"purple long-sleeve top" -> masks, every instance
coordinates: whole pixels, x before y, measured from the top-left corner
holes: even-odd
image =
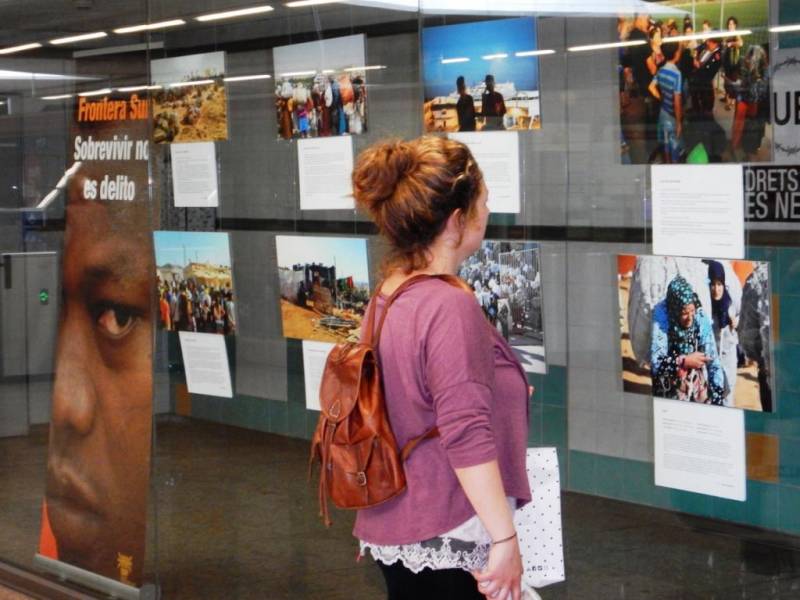
[[[454,470],[498,460],[506,496],[516,498],[519,507],[531,499],[525,466],[528,424],[528,385],[524,371],[505,340],[489,324],[473,295],[438,279],[417,282],[397,298],[388,313],[379,344],[379,355],[389,419],[399,447],[437,425],[441,436],[420,443],[405,463],[407,489],[396,498],[374,507],[358,511],[354,531],[356,538],[375,544],[395,545],[419,542],[449,531],[473,516],[475,512],[459,483]],[[371,302],[378,302],[376,316],[380,318],[386,298],[377,295]]]

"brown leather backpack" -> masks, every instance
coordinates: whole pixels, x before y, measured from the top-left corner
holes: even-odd
[[[328,508],[328,498],[341,509],[357,509],[375,506],[395,497],[405,489],[406,485],[403,463],[418,444],[425,439],[438,436],[438,429],[434,428],[411,440],[399,451],[389,422],[384,399],[384,392],[377,357],[381,330],[391,305],[400,294],[419,280],[436,277],[462,288],[466,285],[456,277],[444,275],[417,275],[403,282],[387,299],[378,326],[374,331],[376,301],[371,303],[366,316],[366,324],[361,342],[337,344],[327,358],[320,389],[321,414],[311,444],[310,469],[317,459],[321,465],[319,488],[320,513],[326,526],[331,524]]]

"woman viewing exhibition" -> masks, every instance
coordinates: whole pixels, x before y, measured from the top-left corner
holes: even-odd
[[[411,276],[427,274],[452,277],[416,279],[396,300],[387,314],[378,346],[388,416],[399,447],[437,426],[440,435],[419,444],[405,463],[407,490],[379,506],[358,510],[354,532],[364,554],[368,549],[380,567],[387,584],[389,600],[417,599],[456,600],[483,599],[520,600],[522,567],[512,511],[531,499],[525,466],[528,386],[524,371],[508,345],[485,318],[473,295],[460,286],[455,275],[460,264],[480,247],[488,220],[487,192],[480,169],[465,145],[446,138],[424,137],[410,142],[394,141],[375,145],[360,155],[353,176],[354,196],[359,206],[369,214],[390,246],[383,268],[384,280],[374,298],[379,319],[387,297]]]
[[[715,342],[712,321],[705,312],[697,295],[685,278],[677,274],[668,285],[666,298],[654,307],[653,314],[651,349],[651,370],[654,396],[718,405],[723,405],[725,396],[725,380]]]

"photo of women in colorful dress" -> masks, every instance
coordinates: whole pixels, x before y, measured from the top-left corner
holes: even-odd
[[[424,28],[422,34],[423,67],[424,75],[424,123],[426,132],[528,130],[541,128],[537,34],[536,18],[525,17],[449,25]]]
[[[771,323],[768,264],[762,262],[653,256],[618,256],[618,265],[623,379],[625,391],[706,404],[772,412],[772,398],[770,377]]]
[[[648,0],[654,11],[622,16],[618,19],[619,40],[628,44],[619,50],[619,84],[622,160],[623,164],[749,162],[770,160],[773,130],[770,122],[768,0],[689,0]]]
[[[279,138],[284,139],[333,136],[340,135],[359,135],[367,131],[367,94],[364,35],[349,36],[273,48],[275,79],[276,114]]]
[[[496,328],[512,348],[526,372],[543,374],[547,372],[543,325],[542,288],[539,256],[540,248],[538,243],[522,242],[484,241],[480,249],[461,264],[458,274],[473,290],[475,296],[491,325]]]

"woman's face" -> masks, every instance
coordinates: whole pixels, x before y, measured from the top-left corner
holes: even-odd
[[[710,291],[712,300],[717,301],[721,300],[723,296],[724,292],[724,284],[718,280],[713,280],[710,285]]]
[[[728,19],[727,24],[727,30],[732,31],[736,30],[737,26],[735,20],[731,18],[732,19]]]
[[[679,318],[679,322],[682,328],[686,329],[690,327],[693,323],[696,311],[696,306],[692,303],[684,305],[681,313]]]

